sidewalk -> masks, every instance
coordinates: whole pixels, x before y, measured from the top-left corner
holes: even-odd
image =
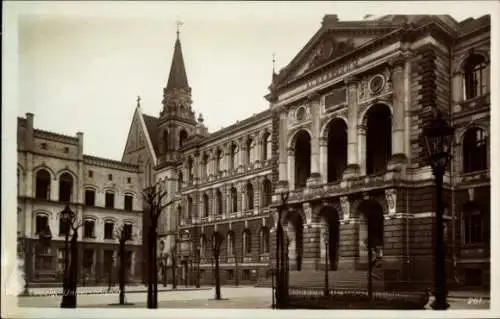
[[[96,294],[94,295],[105,294],[115,294],[119,293],[119,287],[115,286],[108,289],[108,286],[86,286],[82,287],[77,287],[77,295],[89,295]],[[34,288],[28,288],[29,296],[61,296],[63,291],[62,287],[38,287]],[[171,285],[165,287],[159,283],[157,287],[158,292],[170,291],[188,291],[209,290],[213,287],[204,286],[197,288],[193,286],[187,287],[178,285],[176,289],[174,290]],[[147,292],[147,285],[135,285],[133,286],[125,286],[125,293],[134,293]],[[23,296],[28,296],[26,295],[20,295]]]
[[[449,291],[448,294],[448,298],[459,299],[479,298],[487,300],[490,300],[490,292],[488,291],[476,290],[456,290],[454,291]]]

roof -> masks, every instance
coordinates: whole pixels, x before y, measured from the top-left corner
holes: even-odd
[[[158,125],[159,119],[153,116],[143,114],[143,118],[150,138],[153,145],[154,150],[157,155],[158,153],[158,147],[156,141],[157,141],[158,133]]]
[[[189,88],[185,67],[182,52],[181,44],[179,38],[176,39],[175,45],[168,82],[166,88],[167,90],[178,89],[185,89]]]

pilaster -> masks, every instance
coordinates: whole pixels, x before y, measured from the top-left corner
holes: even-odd
[[[347,167],[344,173],[344,178],[347,178],[356,176],[359,174],[360,160],[358,157],[359,148],[358,143],[358,136],[357,132],[358,118],[358,99],[357,92],[358,78],[354,76],[348,78],[344,81],[347,87],[348,120],[348,130],[347,134],[348,142],[348,150]]]

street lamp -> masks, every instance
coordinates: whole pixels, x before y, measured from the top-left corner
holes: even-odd
[[[276,298],[275,298],[278,310],[283,307],[285,280],[284,275],[285,277],[284,261],[285,263],[284,248],[283,227],[281,223],[282,216],[283,212],[286,208],[289,192],[280,193],[281,202],[278,208],[278,215],[276,235],[276,292]]]
[[[63,211],[60,212],[60,217],[62,221],[65,233],[64,264],[63,296],[61,303],[61,308],[76,308],[76,291],[72,288],[74,288],[73,277],[75,275],[74,266],[75,263],[69,261],[69,236],[71,225],[74,221],[75,214],[69,207],[69,205],[66,205]],[[72,251],[75,248],[71,247]],[[71,271],[69,268],[71,265]]]
[[[197,242],[196,245],[197,262],[196,279],[196,288],[200,288],[200,272],[201,254],[201,248],[199,244],[199,242]]]
[[[215,282],[216,286],[215,297],[216,301],[221,299],[220,284],[219,261],[220,247],[223,240],[223,238],[221,234],[217,232],[213,234],[212,241],[212,246],[213,254],[215,261]]]
[[[328,274],[329,266],[329,237],[328,230],[325,230],[324,234],[325,252],[325,272],[324,277],[325,275],[324,290],[324,296],[328,297],[329,295],[329,272]]]
[[[435,236],[436,240],[435,245],[435,283],[434,292],[435,300],[431,306],[435,310],[446,310],[449,306],[446,300],[447,296],[445,270],[445,253],[443,235],[443,221],[444,205],[442,197],[443,182],[443,178],[451,156],[451,147],[454,135],[454,130],[443,117],[442,113],[437,108],[433,108],[433,114],[434,116],[428,126],[424,128],[423,133],[429,164],[431,165],[433,174],[435,178],[436,190],[436,205]]]

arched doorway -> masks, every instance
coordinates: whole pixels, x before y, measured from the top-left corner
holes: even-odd
[[[311,170],[311,138],[308,132],[304,130],[300,130],[297,134],[295,138],[295,148],[294,152],[295,164],[295,188],[305,188],[307,180],[310,176]]]
[[[320,244],[321,257],[320,264],[324,264],[325,258],[325,247],[324,232],[326,231],[328,235],[328,256],[329,270],[337,270],[338,266],[340,233],[339,224],[339,216],[338,211],[331,207],[326,206],[320,212],[319,216],[326,226],[322,228],[321,233]]]
[[[295,270],[300,271],[302,267],[303,249],[303,219],[299,212],[295,211],[289,211],[286,216],[284,226],[286,232],[284,246],[285,244],[285,251],[287,251],[287,245],[288,247],[288,258],[290,270]]]
[[[368,261],[368,251],[371,247],[374,256],[382,256],[382,253],[384,241],[384,214],[382,206],[377,201],[372,199],[362,201],[358,207],[358,215],[360,219],[359,228],[359,262],[363,267],[367,265]]]
[[[336,118],[329,123],[328,134],[327,176],[328,182],[333,182],[338,180],[342,178],[342,174],[347,166],[347,126],[345,122],[340,118]]]
[[[367,175],[385,172],[392,153],[392,117],[390,109],[384,104],[376,104],[369,109],[365,115],[366,119],[366,173]]]

